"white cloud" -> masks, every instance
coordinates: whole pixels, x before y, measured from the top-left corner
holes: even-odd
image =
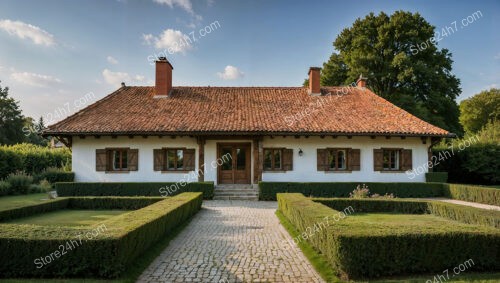
[[[111,56],[107,56],[107,58],[106,58],[108,62],[114,65],[119,63],[118,60]]]
[[[28,85],[40,87],[46,87],[55,85],[61,83],[61,80],[57,78],[50,76],[33,73],[25,72],[17,72],[11,74],[11,78],[17,81],[18,82]]]
[[[145,43],[149,45],[153,44],[158,49],[166,49],[170,54],[179,53],[179,52],[185,54],[186,51],[192,49],[191,40],[187,34],[183,34],[180,30],[166,29],[157,37],[150,34],[143,34],[143,38]]]
[[[228,80],[234,80],[240,78],[244,76],[244,73],[242,72],[237,68],[233,66],[229,65],[227,65],[224,70],[224,72],[218,72],[217,74],[221,79]]]
[[[28,39],[32,40],[35,44],[40,45],[50,46],[55,44],[54,36],[46,31],[36,26],[19,21],[4,20],[0,20],[0,29],[4,30],[11,35],[14,35],[22,39]]]
[[[104,79],[106,83],[107,83],[114,86],[118,86],[122,83],[120,82],[131,83],[139,83],[144,81],[145,77],[140,75],[132,76],[127,73],[123,72],[114,72],[107,69],[104,69],[102,73]]]
[[[174,5],[179,7],[191,14],[194,15],[194,12],[192,6],[191,0],[155,0],[153,1],[159,4],[163,4],[167,5],[171,8],[175,7],[174,6]]]

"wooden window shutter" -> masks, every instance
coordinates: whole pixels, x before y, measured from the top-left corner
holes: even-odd
[[[185,149],[184,152],[184,169],[190,171],[195,170],[195,149]]]
[[[96,171],[106,171],[107,169],[107,151],[104,149],[96,149]]]
[[[374,155],[373,153],[374,163],[374,171],[383,171],[383,150],[381,149],[374,149]]]
[[[412,168],[412,150],[410,149],[405,149],[401,150],[401,161],[400,159],[401,165],[400,169],[403,171],[411,170]]]
[[[326,149],[317,149],[317,171],[328,171],[329,165],[328,167],[327,160],[328,150]]]
[[[293,169],[293,149],[283,149],[283,170],[288,171],[294,170]]]
[[[155,149],[153,150],[154,156],[154,171],[160,171],[164,170],[165,166],[165,151],[162,149]]]
[[[350,149],[348,153],[348,170],[355,171],[359,171],[360,169],[360,149]]]
[[[128,165],[129,171],[138,171],[138,149],[129,149],[128,152]]]

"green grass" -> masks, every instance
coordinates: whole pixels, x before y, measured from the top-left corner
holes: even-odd
[[[64,209],[31,216],[12,220],[7,223],[14,224],[26,224],[60,226],[90,226],[101,222],[115,216],[128,212],[127,210],[98,210]]]
[[[382,221],[384,224],[393,223],[395,228],[402,224],[406,225],[408,224],[416,227],[429,224],[434,225],[440,225],[441,221],[448,222],[449,220],[430,215],[407,215],[384,213],[365,213],[352,215],[342,220],[345,221],[348,219],[357,218],[352,221],[368,221],[368,225],[376,223],[376,221]],[[323,279],[327,282],[346,282],[340,280],[336,275],[335,271],[328,263],[326,259],[322,254],[317,252],[307,241],[299,241],[298,246],[314,268]],[[491,283],[500,282],[500,273],[468,273],[466,271],[452,278],[446,281],[460,283],[464,282]],[[371,280],[368,282],[388,283],[420,283],[428,280],[432,280],[434,276],[440,274],[430,274],[428,275],[417,275],[410,277],[399,277],[375,280]],[[281,212],[277,209],[276,214],[281,223],[288,232],[292,238],[297,238],[300,234],[296,229]],[[430,217],[420,217],[412,218],[415,216],[432,216]],[[369,281],[348,281],[351,282],[367,282]],[[431,223],[436,220],[439,222]]]
[[[0,211],[2,210],[6,210],[14,208],[46,202],[53,201],[48,199],[48,194],[46,193],[39,193],[35,194],[22,195],[12,196],[8,196],[0,197]]]

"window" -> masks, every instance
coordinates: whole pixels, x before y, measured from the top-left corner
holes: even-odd
[[[111,173],[115,172],[122,173],[126,173],[130,171],[138,171],[138,149],[122,148],[107,148],[103,149],[96,149],[96,171],[101,171]]]
[[[383,170],[400,170],[400,150],[392,149],[384,149],[383,152]]]
[[[283,149],[264,149],[264,170],[267,171],[279,171],[283,170],[282,163],[282,161]]]
[[[338,170],[346,170],[347,168],[347,156],[346,158],[347,153],[347,149],[329,149],[328,152],[328,161],[329,167],[328,169],[333,171]]]
[[[184,170],[184,149],[167,149],[166,152],[167,156],[166,161],[167,161],[166,168],[168,170]]]
[[[128,150],[126,149],[116,149],[111,151],[112,161],[112,169],[113,171],[117,171],[128,170]]]

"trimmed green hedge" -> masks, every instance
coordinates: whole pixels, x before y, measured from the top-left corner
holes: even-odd
[[[58,171],[51,170],[49,171],[45,171],[39,174],[35,175],[35,181],[38,182],[44,179],[48,181],[52,184],[58,182],[73,182],[74,180],[75,174],[74,172],[70,172]]]
[[[487,204],[500,206],[500,189],[484,187],[471,185],[459,184],[444,184],[444,196],[449,198],[467,201]]]
[[[439,183],[391,183],[369,182],[365,183],[355,182],[327,182],[329,183],[315,182],[302,183],[296,182],[259,182],[259,200],[276,200],[276,193],[301,193],[306,196],[319,197],[349,197],[349,193],[356,189],[357,185],[364,184],[368,186],[371,193],[376,193],[381,195],[393,193],[396,197],[403,198],[434,197],[443,196],[443,186]]]
[[[349,216],[339,221],[325,221],[325,217],[332,219],[338,212],[299,194],[278,194],[278,208],[297,229],[314,248],[323,254],[336,272],[344,279],[372,278],[413,273],[436,273],[457,265],[469,259],[474,259],[474,264],[469,270],[497,270],[500,265],[500,233],[498,229],[486,226],[470,225],[457,222],[449,225],[439,225],[431,227],[422,227],[418,230],[410,223],[400,223],[396,225],[380,223],[365,223]],[[394,209],[394,206],[384,205],[384,209]],[[378,200],[366,200],[378,202],[372,208],[382,203]],[[444,215],[453,210],[446,207]],[[322,228],[313,230],[312,226]],[[404,204],[414,205],[409,201]],[[437,206],[431,209],[437,210]]]
[[[25,217],[37,214],[53,211],[66,208],[70,201],[66,198],[59,198],[59,199],[47,201],[47,202],[20,207],[0,211],[0,221],[4,221],[17,218]]]
[[[426,182],[433,182],[442,183],[446,183],[448,179],[448,173],[446,172],[429,172],[425,174],[426,180]]]
[[[394,212],[408,214],[424,214],[427,210],[427,201],[409,200],[401,200],[379,199],[365,199],[343,198],[313,198],[313,202],[318,202],[331,208],[340,211],[347,207],[351,206],[356,212],[362,212],[366,213],[377,212]]]
[[[204,199],[212,199],[214,194],[214,182],[197,182],[185,183],[185,186],[181,186],[179,183],[165,182],[60,182],[55,185],[58,195],[63,196],[170,196],[179,194],[185,192],[202,192]]]
[[[482,209],[437,201],[408,200],[400,199],[363,199],[341,198],[313,198],[312,200],[327,206],[335,210],[342,210],[349,206],[353,208],[355,212],[367,213],[388,212],[392,212],[406,214],[423,214],[427,213],[468,224],[492,226],[500,229],[500,211]]]
[[[0,276],[9,278],[18,277],[93,277],[114,278],[119,276],[144,252],[167,234],[187,220],[201,208],[202,200],[202,193],[184,193],[176,196],[165,198],[150,205],[143,208],[113,217],[97,225],[89,227],[81,226],[75,227],[5,224],[0,224],[0,253],[6,260],[0,261]],[[66,248],[66,253],[55,259],[50,263],[39,268],[36,259],[46,258],[56,251],[61,251],[61,246],[73,245],[72,249]],[[87,205],[91,198],[78,199],[73,204]],[[130,206],[124,200],[116,202],[122,205]]]

